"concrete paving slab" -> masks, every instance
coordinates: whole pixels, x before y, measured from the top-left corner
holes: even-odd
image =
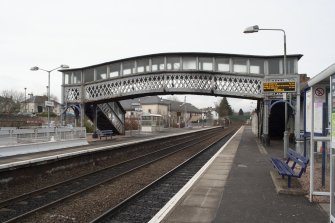
[[[212,187],[216,188],[214,187],[223,188],[225,185],[226,181],[225,180],[215,179],[217,180],[207,179],[201,178],[197,184],[201,187]]]
[[[228,173],[226,174],[206,174],[202,176],[203,179],[214,180],[225,180],[227,179],[229,174]]]
[[[209,171],[211,170],[218,171],[230,170],[232,166],[232,163],[228,164],[227,162],[225,165],[215,165],[211,166],[211,169]]]
[[[212,168],[210,168],[207,172],[206,170],[206,174],[210,174],[223,175],[228,175],[230,171],[230,169],[225,168],[227,169]]]
[[[212,188],[204,187],[194,186],[189,193],[192,194],[199,195],[197,194],[204,195],[202,194],[207,194],[212,195],[219,194],[224,190],[221,188]]]
[[[191,222],[204,223],[212,222],[213,220],[213,216],[215,216],[216,209],[212,208],[203,208],[187,206],[180,206],[170,215],[168,220],[167,220],[163,222],[170,223],[187,223]]]
[[[221,200],[222,195],[222,191],[213,191],[210,189],[204,194],[195,194],[191,192],[185,199],[182,203],[181,205],[184,206],[191,206],[205,208],[216,208],[219,204]]]

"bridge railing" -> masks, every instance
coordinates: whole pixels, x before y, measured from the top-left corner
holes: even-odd
[[[16,145],[23,144],[41,143],[48,142],[53,142],[70,140],[81,139],[86,138],[86,128],[82,127],[68,128],[70,127],[53,127],[51,128],[44,128],[24,129],[0,128],[0,146]]]

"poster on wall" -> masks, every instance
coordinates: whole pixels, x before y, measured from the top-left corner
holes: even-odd
[[[312,115],[312,96],[314,96],[314,133],[318,133],[322,134],[323,132],[322,124],[323,122],[323,105],[325,98],[325,96],[320,95],[319,91],[320,91],[321,87],[318,87],[314,88],[313,86],[313,92],[310,90],[306,91],[306,99],[305,108],[306,114],[305,118],[306,128],[306,132],[311,132],[311,124],[312,118],[311,113]],[[318,91],[315,90],[317,89]]]

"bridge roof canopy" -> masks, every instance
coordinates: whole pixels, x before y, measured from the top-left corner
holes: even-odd
[[[220,57],[227,58],[235,58],[256,59],[282,59],[284,55],[257,55],[237,54],[219,53],[197,52],[169,52],[165,53],[160,53],[144,55],[137,56],[126,58],[111,61],[82,67],[75,68],[63,69],[57,70],[61,72],[80,70],[94,68],[100,66],[107,65],[113,63],[117,63],[135,60],[139,60],[149,58],[170,57],[176,56],[179,57],[188,57],[186,56],[195,57],[211,57],[218,58],[216,57],[222,58]],[[287,55],[287,58],[296,58],[299,60],[304,55],[300,54],[290,54],[292,55]]]

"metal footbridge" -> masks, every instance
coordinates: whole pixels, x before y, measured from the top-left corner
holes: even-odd
[[[298,73],[298,60],[303,56],[299,54],[287,56],[287,75],[283,79],[283,56],[266,56],[208,53],[160,53],[128,58],[85,67],[60,70],[63,76],[62,91],[62,103],[65,109],[71,107],[83,116],[87,115],[99,129],[111,129],[120,134],[124,134],[125,112],[118,101],[127,99],[153,95],[186,94],[223,96],[258,100],[263,105],[263,99],[269,97],[275,97],[275,94],[268,95],[263,93],[263,83],[270,81],[297,81]]]

